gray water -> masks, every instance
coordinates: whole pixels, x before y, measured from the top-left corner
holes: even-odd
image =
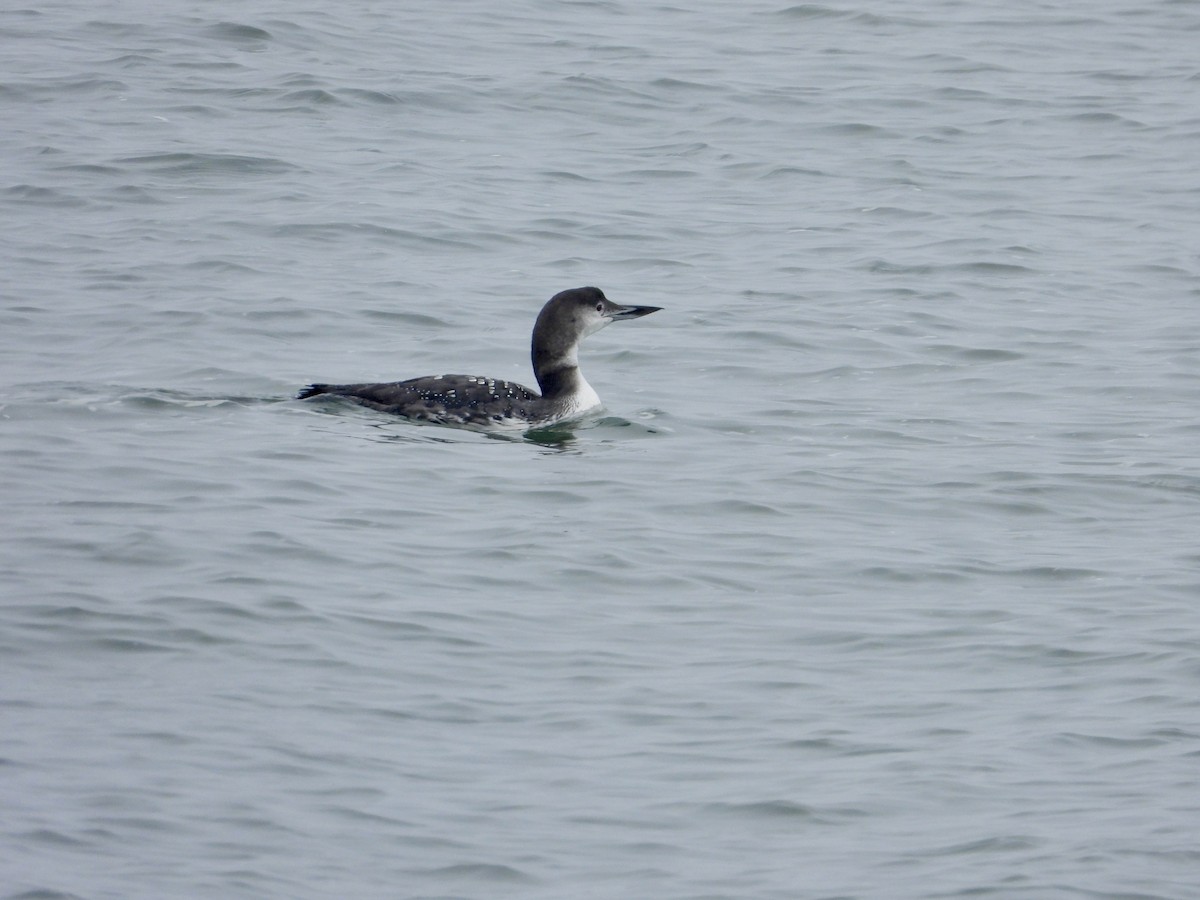
[[[1200,425],[1200,4],[1190,1],[870,4],[555,2],[412,4],[62,2],[0,12],[0,389],[0,810],[0,898],[70,898],[1192,898],[1200,896]],[[531,382],[526,350],[533,317],[551,293],[584,284],[664,311],[589,339],[583,367],[608,409],[573,428],[516,440],[404,423],[358,407],[289,399],[307,381],[387,380],[451,371]]]

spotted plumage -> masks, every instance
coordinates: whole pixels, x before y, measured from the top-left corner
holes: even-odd
[[[299,392],[300,399],[326,394],[340,396],[369,407],[416,421],[484,430],[514,428],[526,430],[573,419],[599,407],[601,401],[579,370],[578,347],[583,338],[615,321],[638,318],[661,308],[645,306],[624,306],[610,302],[597,287],[583,287],[556,294],[541,310],[532,333],[531,358],[541,394],[514,382],[477,376],[455,375],[427,376],[394,383],[314,384]]]

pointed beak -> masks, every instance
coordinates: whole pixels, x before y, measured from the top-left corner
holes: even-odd
[[[608,317],[615,321],[634,319],[642,317],[662,309],[661,307],[645,306],[624,306],[613,304],[616,308],[608,313]]]

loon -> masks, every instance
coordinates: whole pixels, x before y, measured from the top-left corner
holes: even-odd
[[[581,374],[578,358],[579,342],[613,322],[639,318],[662,309],[654,306],[625,306],[609,301],[597,287],[583,287],[559,292],[546,303],[537,318],[532,334],[531,362],[541,394],[519,384],[499,379],[460,375],[437,375],[389,383],[331,384],[315,383],[298,392],[297,400],[326,394],[343,397],[370,408],[399,415],[418,422],[488,430],[518,427],[525,431],[575,419],[602,406],[599,397]]]

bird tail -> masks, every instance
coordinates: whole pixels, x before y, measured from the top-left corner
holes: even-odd
[[[311,384],[298,392],[295,399],[304,399],[320,395],[327,393],[331,385],[325,384]]]

